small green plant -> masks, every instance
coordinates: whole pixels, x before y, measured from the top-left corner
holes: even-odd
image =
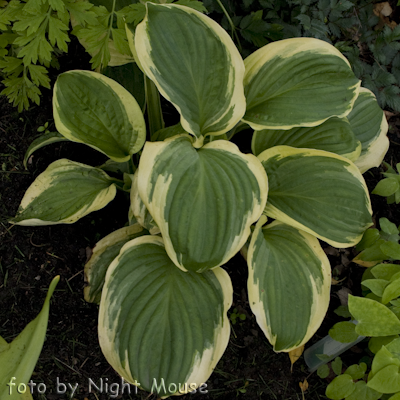
[[[234,308],[230,315],[230,319],[232,324],[235,325],[238,319],[242,321],[246,320],[246,315],[242,313],[239,313],[237,308]]]
[[[366,270],[363,276],[362,285],[364,297],[349,296],[348,307],[342,306],[334,312],[344,317],[348,317],[357,322],[345,321],[335,324],[329,332],[330,336],[337,341],[344,343],[352,342],[360,336],[370,337],[368,347],[374,357],[369,366],[363,362],[349,366],[344,373],[332,363],[331,367],[337,376],[327,387],[326,394],[329,399],[339,400],[344,398],[355,400],[384,398],[394,400],[400,398],[400,382],[398,370],[400,365],[400,264],[381,263]],[[396,260],[400,260],[399,229],[385,218],[380,218],[381,231],[370,229],[365,234],[361,242],[365,258],[377,258],[370,255],[379,254],[386,259]],[[318,369],[318,375],[322,378],[328,377],[329,368],[325,365]],[[371,240],[371,233],[378,236],[375,241]]]
[[[337,376],[327,387],[326,394],[329,399],[339,400],[344,398],[357,400],[370,399],[380,399],[385,394],[384,398],[395,400],[400,396],[400,381],[398,377],[400,340],[399,338],[400,330],[399,312],[400,308],[399,291],[393,290],[395,286],[399,286],[399,279],[394,277],[400,273],[400,265],[388,264],[381,264],[371,268],[372,279],[365,279],[362,284],[373,289],[365,298],[349,297],[349,308],[351,315],[359,321],[358,325],[348,322],[342,322],[335,325],[329,333],[336,340],[344,343],[353,341],[356,335],[371,336],[368,346],[374,356],[369,370],[367,364],[363,362],[349,366],[343,374],[341,368],[334,368],[333,362],[331,366]],[[319,368],[318,375],[324,379],[330,372],[326,365]]]
[[[400,244],[398,243],[400,239],[400,232],[397,226],[386,218],[380,218],[379,223],[381,230],[374,228],[368,229],[363,236],[362,240],[356,245],[356,250],[361,251],[352,261],[358,264],[367,267],[373,266],[385,260],[400,260]]]
[[[387,203],[392,204],[394,203],[399,204],[400,200],[400,163],[396,164],[397,173],[388,163],[384,162],[384,164],[387,170],[382,174],[386,177],[380,181],[376,186],[372,192],[372,194],[381,195],[379,196],[387,197]]]
[[[141,108],[129,91],[115,81],[99,73],[78,70],[60,74],[54,87],[53,110],[56,128],[63,139],[86,144],[110,158],[103,166],[96,167],[64,159],[53,162],[29,187],[12,222],[19,225],[43,225],[71,223],[108,204],[119,190],[130,194],[128,225],[99,240],[85,269],[87,301],[99,302],[99,340],[104,355],[116,371],[129,382],[163,397],[195,391],[208,379],[228,344],[230,333],[228,311],[232,302],[233,287],[228,274],[222,267],[249,241],[247,252],[249,303],[259,325],[277,352],[289,352],[302,347],[319,327],[327,311],[330,295],[331,267],[318,239],[342,248],[357,244],[371,223],[372,208],[362,172],[380,164],[388,146],[386,119],[373,94],[360,86],[344,56],[330,44],[313,38],[296,38],[268,44],[243,60],[230,37],[215,21],[187,6],[146,2],[144,20],[137,25],[126,24],[128,41],[144,77],[149,132]],[[159,93],[176,107],[181,122],[165,128]],[[252,137],[253,154],[245,154],[230,139],[241,130]],[[276,220],[267,225],[267,216]]]

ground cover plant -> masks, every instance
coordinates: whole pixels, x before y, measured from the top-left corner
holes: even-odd
[[[223,396],[224,394],[228,396],[236,395],[238,394],[242,395],[247,392],[250,396],[252,391],[252,390],[251,386],[260,388],[259,387],[264,384],[258,383],[253,382],[255,381],[250,380],[250,381],[244,378],[239,378],[238,380],[234,379],[235,383],[229,383],[230,390],[229,394],[228,394],[222,390],[218,389],[218,385],[217,388],[217,392],[219,392]],[[242,324],[244,324],[244,328],[243,330],[243,325],[238,326],[234,326],[234,332],[237,331],[241,331],[246,330],[246,326],[245,324],[247,320],[248,322],[249,320],[249,325],[255,323],[250,320],[254,318],[255,317],[251,317],[251,314],[247,314],[246,321]],[[223,377],[224,377],[224,380],[228,381],[229,374],[221,370],[217,367],[217,371],[218,376]],[[271,396],[275,393],[275,395],[286,395],[283,393],[286,393],[286,389],[282,390],[282,388],[277,388],[279,389],[273,388],[276,390],[273,390]],[[69,367],[65,367],[66,366],[58,361],[54,361],[52,358],[51,362],[56,365],[59,370],[62,370],[63,366],[64,366],[64,369]],[[265,385],[263,389],[269,393],[271,393],[268,388],[269,388],[271,384],[275,385],[270,381],[265,384]],[[133,170],[132,166],[127,165],[124,169],[125,170],[129,173],[129,172],[133,172]],[[123,226],[125,218],[121,218],[120,226],[116,226],[116,228]],[[119,183],[120,188],[123,189],[123,186],[121,182],[118,183],[115,179],[116,178],[113,178],[115,183],[118,185]],[[167,131],[163,131],[158,135],[159,137],[163,135],[164,134],[168,135],[168,129]],[[241,300],[237,298],[237,296],[236,295],[235,305],[240,304]],[[80,163],[86,162],[86,158],[84,156],[80,161]],[[107,169],[106,168],[110,169],[110,162],[108,162],[108,166],[103,168]],[[98,246],[97,245],[97,250],[101,250],[100,242]],[[259,393],[263,391],[261,390],[257,390],[257,395],[262,395]],[[47,166],[42,164],[43,166],[41,170],[43,171],[45,168]],[[33,160],[30,158],[32,157],[27,157],[27,163],[29,163],[29,159]],[[150,225],[152,226],[148,226],[149,229],[154,228],[154,225]],[[71,364],[68,363],[73,369],[75,364]],[[231,367],[225,364],[225,368],[228,369]],[[123,190],[120,190],[120,194],[121,194],[123,198]],[[35,158],[36,154],[40,154],[39,152],[37,153],[32,153]],[[183,129],[179,126],[174,128],[176,129]],[[234,270],[229,272],[233,273],[233,276],[236,271]],[[239,312],[243,313],[243,310],[239,308]],[[253,340],[259,341],[258,339],[254,339],[255,337],[253,334]],[[64,142],[61,146],[67,145],[68,144]],[[129,186],[129,180],[126,180],[125,184],[126,182]],[[77,357],[81,357],[81,352],[78,352],[79,356]],[[246,339],[251,342],[251,337]],[[52,228],[53,233],[56,228],[56,227]],[[104,236],[104,234],[100,234],[100,238]],[[70,151],[67,153],[71,152],[72,147],[69,147]],[[82,363],[86,360],[85,359],[81,359]],[[374,98],[369,94],[370,99]],[[142,221],[142,222],[146,220],[145,216]],[[88,233],[90,229],[86,227]],[[18,248],[24,249],[20,245]],[[99,164],[93,164],[95,165],[99,165],[102,163],[97,163]],[[94,224],[96,224],[95,220],[93,219]],[[70,157],[69,153],[66,157]],[[256,378],[261,382],[260,378]],[[232,387],[236,387],[236,389],[232,389]],[[83,152],[86,154],[87,150]],[[285,377],[289,380],[291,378]],[[121,166],[117,166],[120,168],[121,170]],[[98,232],[96,236],[99,236]],[[20,261],[16,261],[17,264]],[[95,257],[96,253],[96,251],[94,255]],[[242,133],[245,134],[245,131]],[[229,266],[228,265],[228,269],[229,271]],[[108,373],[105,375],[108,376]],[[79,225],[80,221],[78,221]],[[241,353],[243,354],[243,350]],[[296,382],[297,386],[298,382]],[[287,394],[287,398],[289,398],[288,396]],[[127,187],[124,188],[127,189]],[[63,360],[65,360],[64,357]],[[63,381],[66,382],[66,380]],[[42,151],[44,150],[39,150]],[[112,175],[115,176],[117,175]],[[115,222],[114,225],[115,227]],[[25,228],[20,228],[23,229]],[[93,258],[92,261],[93,263]],[[297,397],[292,397],[295,398]]]
[[[400,330],[399,317],[399,274],[400,266],[392,263],[400,259],[399,228],[385,218],[381,218],[379,222],[382,230],[370,229],[364,234],[363,240],[359,243],[358,248],[362,250],[356,261],[362,265],[369,263],[370,267],[363,273],[362,284],[364,297],[353,296],[349,295],[348,306],[342,306],[336,311],[343,317],[350,318],[354,321],[345,321],[335,324],[329,332],[330,336],[337,341],[344,343],[352,342],[360,336],[369,337],[368,348],[372,355],[372,361],[367,359],[369,366],[361,360],[359,364],[353,364],[343,371],[341,359],[337,358],[331,364],[333,372],[337,375],[328,386],[326,392],[327,397],[331,399],[378,399],[382,398],[394,400],[399,397],[400,387],[397,374],[399,336]],[[325,364],[319,368],[318,373],[323,378],[329,376],[329,367]],[[381,262],[386,259],[385,263]]]

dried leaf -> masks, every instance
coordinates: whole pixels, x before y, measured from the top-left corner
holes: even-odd
[[[292,373],[293,365],[298,359],[299,359],[302,354],[304,350],[304,345],[301,346],[293,350],[289,351],[289,356],[291,363],[291,371]]]
[[[394,113],[384,110],[384,114],[385,114],[387,120],[388,120],[392,117],[398,114]]]
[[[380,261],[365,261],[354,258],[352,261],[353,262],[363,267],[369,268],[367,267],[372,267],[382,262],[382,260]]]
[[[387,17],[391,15],[393,11],[389,3],[390,2],[385,2],[381,3],[375,4],[373,11],[375,15],[380,17],[382,16]]]
[[[398,25],[395,21],[391,21],[388,17],[392,15],[393,11],[393,10],[388,2],[385,2],[376,4],[375,5],[373,10],[374,14],[380,18],[379,24],[375,27],[375,31],[380,29],[385,25],[389,26],[392,30],[393,29]]]
[[[303,382],[299,382],[299,385],[302,391],[303,392],[304,392],[308,389],[309,385],[307,380],[305,378]]]
[[[340,280],[337,280],[333,278],[331,278],[331,283],[332,285],[336,285],[342,282],[346,279],[346,277]]]

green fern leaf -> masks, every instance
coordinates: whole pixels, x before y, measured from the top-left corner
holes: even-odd
[[[30,15],[22,16],[19,21],[15,22],[12,29],[20,33],[25,32],[27,36],[31,35],[37,32],[47,16],[46,13],[45,13],[35,16]],[[47,24],[47,20],[45,23]]]
[[[6,7],[0,10],[0,30],[5,31],[7,31],[7,26],[11,24],[13,21],[17,20],[19,15],[21,14],[21,11],[24,6],[19,0],[11,0],[7,5]]]
[[[50,78],[49,80],[47,69],[44,67],[39,65],[35,65],[31,64],[28,68],[32,82],[37,86],[42,86],[48,89],[50,89]]]
[[[69,36],[64,32],[69,30],[68,26],[67,26],[62,22],[58,19],[52,16],[49,17],[48,36],[49,40],[52,46],[58,45],[57,46],[61,51],[67,52],[68,50],[67,42],[70,42]]]
[[[23,8],[24,12],[32,15],[36,15],[40,14],[44,12],[42,5],[42,4],[46,2],[46,0],[28,0],[30,1],[26,2]]]
[[[125,30],[121,29],[112,29],[112,36],[116,50],[122,54],[130,55],[131,53],[127,39],[126,33]]]
[[[17,73],[19,74],[22,70],[23,69],[22,64],[22,60],[18,58],[9,56],[7,56],[2,59],[0,59],[0,69],[1,67],[3,73],[7,73],[9,75]]]
[[[65,6],[63,1],[61,0],[47,0],[51,8],[54,10],[63,12],[65,10]]]
[[[65,4],[67,9],[71,14],[71,15],[78,24],[82,26],[90,25],[94,25],[98,24],[96,12],[91,11],[93,5],[86,0],[84,1],[67,1]]]
[[[146,8],[144,4],[138,3],[140,4],[133,4],[122,9],[121,12],[124,12],[126,15],[126,22],[130,24],[132,22],[135,26],[139,24],[144,18],[146,14]]]

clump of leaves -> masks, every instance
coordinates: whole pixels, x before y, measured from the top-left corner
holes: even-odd
[[[238,320],[241,321],[247,320],[246,319],[246,315],[242,313],[239,312],[237,308],[236,309],[235,307],[230,315],[230,319],[232,324],[235,325]]]
[[[344,343],[349,343],[359,336],[369,336],[368,350],[374,355],[372,362],[367,363],[363,362],[349,366],[343,374],[342,362],[337,358],[331,365],[333,372],[338,376],[327,386],[326,395],[329,399],[339,400],[344,398],[352,400],[376,399],[395,400],[400,399],[400,380],[398,374],[400,347],[400,265],[383,263],[366,270],[362,282],[364,297],[349,296],[347,314],[342,308],[337,313],[346,317],[351,317],[354,321],[346,321],[335,324],[328,334],[335,340]],[[326,378],[330,373],[329,367],[325,365],[319,368],[317,372],[321,378]],[[368,359],[364,357],[360,361]],[[357,325],[352,322],[358,321]]]
[[[380,218],[379,222],[381,229],[373,228],[368,229],[364,234],[362,239],[356,247],[356,250],[361,251],[352,261],[362,266],[368,267],[373,266],[384,260],[400,260],[399,228],[393,223],[386,218]]]
[[[376,194],[387,198],[387,203],[392,204],[394,203],[399,204],[400,200],[400,163],[396,164],[397,173],[388,163],[384,162],[384,164],[387,169],[383,174],[386,177],[380,181],[376,186],[372,192],[372,194]]]

